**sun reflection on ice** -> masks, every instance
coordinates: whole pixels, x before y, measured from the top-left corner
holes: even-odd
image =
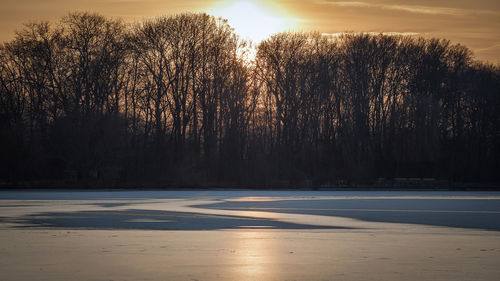
[[[234,264],[237,264],[235,275],[239,278],[245,276],[244,280],[250,279],[259,280],[263,279],[266,273],[272,272],[272,266],[276,263],[273,259],[276,255],[274,251],[273,243],[269,243],[270,240],[265,237],[264,232],[258,231],[235,231],[234,234]]]

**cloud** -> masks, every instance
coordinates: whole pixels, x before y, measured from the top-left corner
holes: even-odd
[[[374,8],[388,10],[401,11],[413,13],[433,15],[461,16],[464,16],[474,14],[500,14],[496,11],[477,10],[457,9],[459,8],[440,7],[431,6],[413,5],[400,5],[390,4],[372,3],[356,1],[322,1],[330,5],[341,7],[349,7],[370,8]]]
[[[476,57],[484,61],[500,65],[500,59],[498,55],[500,52],[500,43],[498,42],[494,44],[486,47],[472,49]]]
[[[368,7],[377,6],[374,4],[367,3],[365,2],[347,1],[325,1],[332,5],[344,7]]]
[[[421,35],[421,33],[415,32],[339,32],[335,33],[322,33],[323,36],[332,37],[338,37],[342,35],[347,33],[348,34],[356,33],[357,34],[362,34],[379,35],[379,34],[391,36],[414,36]]]
[[[496,43],[496,44],[491,45],[487,47],[483,48],[476,49],[477,52],[484,52],[489,51],[496,50],[500,49],[500,43]]]

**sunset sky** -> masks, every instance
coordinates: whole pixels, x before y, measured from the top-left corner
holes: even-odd
[[[162,15],[169,15],[184,12],[204,12],[228,18],[238,33],[257,41],[261,40],[272,33],[287,30],[318,31],[322,33],[338,33],[343,31],[400,33],[430,37],[441,37],[449,39],[454,43],[464,44],[470,48],[478,59],[500,63],[500,1],[496,0],[369,0],[347,1],[311,0],[276,0],[270,1],[248,0],[241,1],[235,0],[203,1],[197,0],[28,0],[0,0],[0,41],[6,41],[14,38],[14,30],[20,28],[24,22],[32,20],[47,20],[54,21],[71,11],[90,11],[113,17],[120,17],[128,21],[132,21]]]

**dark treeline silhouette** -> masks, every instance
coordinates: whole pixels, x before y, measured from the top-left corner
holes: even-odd
[[[163,184],[168,185],[213,185],[233,184],[253,186],[286,185],[335,185],[341,183],[372,184],[379,178],[432,178],[462,182],[499,182],[500,165],[500,66],[475,61],[467,47],[451,44],[448,40],[354,33],[331,37],[313,33],[279,33],[258,44],[254,60],[250,46],[238,37],[226,21],[204,14],[185,14],[148,20],[132,25],[91,13],[71,13],[55,25],[45,22],[28,24],[10,41],[0,46],[0,181],[5,183],[38,182],[85,185]]]

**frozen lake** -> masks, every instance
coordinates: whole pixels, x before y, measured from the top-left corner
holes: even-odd
[[[47,191],[0,191],[0,198],[0,280],[274,280],[494,280],[500,273],[500,192],[321,191],[208,191],[115,191],[81,192]]]

